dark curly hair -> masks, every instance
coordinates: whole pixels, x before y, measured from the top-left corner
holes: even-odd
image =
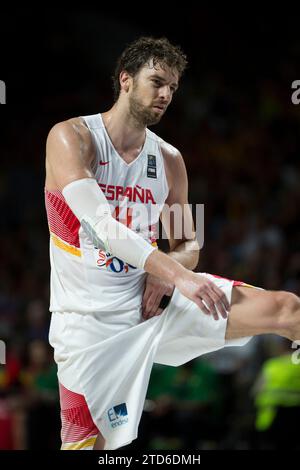
[[[118,59],[112,79],[113,81],[114,96],[116,101],[118,99],[120,92],[119,76],[121,71],[126,70],[130,75],[134,77],[142,67],[152,59],[154,64],[166,65],[171,68],[175,68],[181,77],[187,65],[187,61],[186,56],[180,47],[171,44],[167,38],[140,37],[140,38],[129,44]]]

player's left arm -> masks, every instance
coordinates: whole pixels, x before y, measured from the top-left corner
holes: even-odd
[[[160,217],[165,232],[168,239],[170,251],[167,254],[188,269],[192,270],[197,266],[199,258],[199,245],[197,241],[196,236],[191,209],[188,203],[188,179],[185,164],[181,153],[175,148],[167,143],[163,142],[161,148],[164,159],[166,173],[169,189],[169,193]],[[168,283],[148,273],[146,281],[142,305],[143,317],[146,319],[162,313],[163,309],[159,305],[164,295],[171,296],[174,289],[174,285]]]
[[[199,258],[199,245],[196,238],[196,234],[191,210],[188,200],[188,179],[185,164],[181,153],[175,148],[165,143],[162,150],[165,160],[165,165],[169,189],[169,193],[160,217],[161,221],[169,242],[170,251],[168,255],[175,259],[186,268],[192,270],[196,268]]]

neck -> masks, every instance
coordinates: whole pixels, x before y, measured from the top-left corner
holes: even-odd
[[[139,152],[142,148],[145,140],[146,128],[143,126],[139,126],[135,119],[130,115],[129,110],[118,104],[118,101],[109,111],[102,114],[102,118],[107,131],[114,146],[120,154],[132,151],[136,151]]]

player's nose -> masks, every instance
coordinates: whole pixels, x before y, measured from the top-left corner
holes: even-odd
[[[159,97],[163,102],[164,105],[167,105],[171,99],[171,91],[169,86],[168,85],[164,85],[166,86],[161,87],[159,91]]]

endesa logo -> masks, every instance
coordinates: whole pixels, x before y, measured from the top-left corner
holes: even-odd
[[[128,422],[128,413],[126,403],[124,403],[114,406],[108,410],[107,415],[108,413],[108,418],[110,422],[112,428],[125,424]]]

